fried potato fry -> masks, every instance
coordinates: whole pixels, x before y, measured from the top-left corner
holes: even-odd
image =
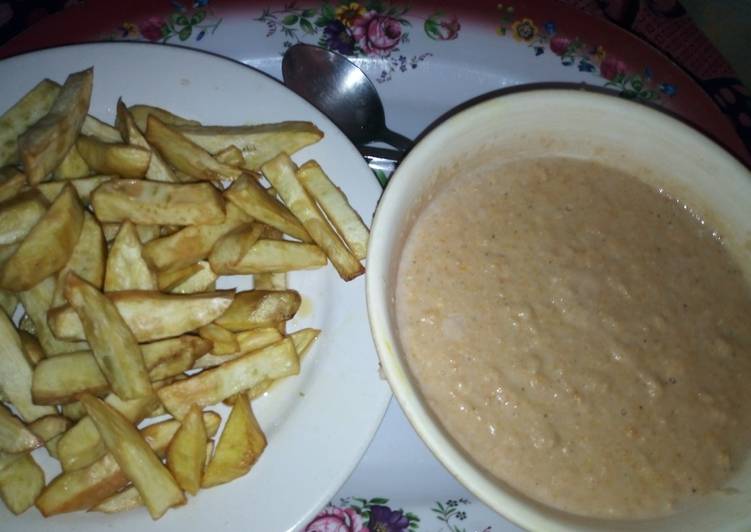
[[[161,340],[145,344],[141,344],[141,349],[146,367],[150,371],[156,367],[169,361],[174,358],[187,356],[194,360],[209,352],[212,347],[212,342],[198,336],[190,335],[184,335],[178,337]],[[152,376],[152,381],[157,379]]]
[[[201,483],[202,488],[207,488],[228,482],[247,474],[253,465],[258,459],[267,445],[266,438],[252,411],[247,397],[243,397],[235,401],[213,456],[207,467]]]
[[[138,238],[143,245],[159,237],[160,236],[161,226],[154,224],[134,224]],[[101,225],[105,239],[110,244],[116,237],[122,224],[120,223],[105,223]]]
[[[263,224],[251,223],[239,227],[220,238],[213,247],[209,256],[209,263],[213,271],[218,274],[233,273],[239,273],[237,265],[245,255],[254,245],[263,231]]]
[[[206,368],[220,365],[230,360],[233,360],[246,353],[268,346],[281,340],[283,336],[275,327],[264,327],[236,333],[235,338],[238,344],[238,350],[230,354],[220,355],[213,353],[207,353],[197,359],[194,363],[193,368]]]
[[[45,197],[50,202],[55,200],[66,185],[69,184],[73,186],[81,202],[85,205],[90,204],[90,196],[93,191],[103,183],[116,178],[115,176],[107,175],[96,175],[87,177],[62,181],[49,181],[36,185],[36,189],[40,191]]]
[[[237,293],[231,306],[213,322],[233,332],[243,331],[260,327],[267,327],[275,325],[278,321],[285,321],[292,318],[298,310],[301,303],[301,296],[296,290],[275,291],[252,290]]]
[[[149,512],[153,519],[158,519],[171,507],[181,505],[186,502],[185,496],[171,475],[135,427],[104,402],[89,395],[83,395],[81,399],[90,417],[94,422],[107,448],[127,476],[140,493]]]
[[[215,159],[221,163],[233,166],[240,167],[243,165],[244,161],[242,151],[234,145],[231,145],[214,154]]]
[[[18,137],[48,113],[60,91],[59,85],[46,78],[36,85],[4,113],[0,117],[0,166],[16,163],[20,160],[17,147]]]
[[[157,284],[160,291],[168,292],[178,285],[184,282],[192,276],[203,269],[200,264],[195,263],[188,266],[169,270],[162,271],[157,274]]]
[[[83,222],[83,209],[73,187],[66,186],[44,215],[23,240],[15,253],[0,267],[0,288],[16,291],[27,290],[65,266],[71,255],[80,234]]]
[[[220,224],[225,220],[224,202],[218,190],[208,183],[178,184],[140,180],[121,179],[103,183],[91,194],[91,202],[98,219],[103,222],[121,222],[127,219],[137,224],[191,225],[198,224]]]
[[[201,407],[217,403],[236,393],[246,390],[266,379],[276,379],[299,372],[299,363],[293,342],[287,338],[276,343],[259,350],[253,351],[217,367],[203,371],[184,380],[166,386],[158,390],[157,394],[167,410],[178,419],[182,419],[187,413],[193,403]]]
[[[201,481],[204,469],[206,457],[206,446],[208,438],[201,411],[196,405],[192,405],[167,449],[167,466],[180,487],[191,495],[195,495],[201,486]]]
[[[21,193],[7,201],[0,204],[0,245],[12,244],[21,241],[44,215],[49,205],[45,197],[38,191],[32,189]]]
[[[23,330],[19,330],[18,332],[24,354],[30,365],[34,368],[41,360],[45,359],[45,353],[39,342],[35,336]]]
[[[87,113],[92,90],[93,68],[69,75],[47,114],[40,119],[18,137],[18,147],[19,155],[29,182],[35,184],[40,182],[61,162],[76,139]]]
[[[351,206],[346,197],[337,186],[333,184],[318,163],[314,161],[308,161],[301,166],[297,173],[297,178],[305,189],[321,208],[346,244],[356,259],[361,260],[366,258],[369,232],[359,215]]]
[[[59,415],[50,415],[38,419],[28,425],[29,429],[39,438],[42,440],[50,455],[55,458],[57,457],[57,444],[63,433],[69,429],[72,423],[69,419]]]
[[[87,511],[101,512],[109,514],[127,511],[143,506],[143,500],[135,486],[131,486],[104,499]]]
[[[116,143],[104,142],[91,136],[81,135],[76,142],[76,147],[82,158],[95,173],[114,174],[129,179],[138,179],[144,177],[149,167],[152,152],[141,147],[120,142]]]
[[[123,138],[128,144],[149,150],[151,152],[151,156],[148,168],[146,172],[146,178],[154,181],[177,182],[178,180],[171,168],[164,160],[161,155],[152,148],[137,125],[131,113],[120,98],[117,103],[116,118],[115,124]]]
[[[298,180],[296,176],[297,167],[286,153],[282,153],[262,166],[263,173],[292,212],[301,222],[316,244],[326,253],[342,279],[349,281],[364,273],[364,269],[360,263],[349,251],[334,231]]]
[[[258,273],[253,275],[253,285],[254,289],[265,290],[282,290],[287,289],[287,276],[286,272],[280,272],[272,273],[268,272]],[[283,240],[283,234],[278,230],[269,226],[266,226],[262,235],[262,239],[273,240]],[[284,334],[284,330],[280,329],[280,333]],[[284,322],[281,322],[282,327],[284,327]]]
[[[122,225],[111,247],[107,258],[104,291],[109,292],[125,290],[158,290],[156,274],[152,271],[142,256],[142,245],[136,231],[136,227],[131,222],[126,220]]]
[[[64,434],[58,445],[59,457],[63,470],[68,471],[88,466],[106,454],[106,448],[92,420],[86,415],[80,421]],[[150,415],[159,404],[156,396],[142,398],[131,400],[123,400],[115,394],[109,394],[104,400],[131,422],[136,424]]]
[[[14,167],[0,167],[0,201],[6,201],[17,195],[27,184],[27,179],[25,174],[24,174]]]
[[[281,203],[269,195],[253,176],[245,174],[233,183],[225,193],[226,198],[253,218],[277,229],[303,242],[312,242],[311,237],[296,217]]]
[[[284,122],[249,126],[181,126],[177,129],[192,141],[211,153],[216,153],[225,149],[229,146],[235,146],[243,153],[245,169],[256,170],[264,163],[282,152],[292,154],[306,146],[316,143],[323,137],[323,133],[311,122],[297,121]]]
[[[57,167],[53,170],[53,179],[58,180],[79,179],[91,175],[93,172],[81,155],[76,145],[74,144]]]
[[[181,425],[180,421],[173,419],[169,419],[148,426],[142,429],[141,433],[144,439],[154,450],[158,457],[165,458],[168,447]],[[217,432],[221,422],[221,416],[215,412],[207,411],[202,413],[202,417],[207,437],[213,437]]]
[[[30,454],[25,454],[0,471],[0,497],[11,512],[17,515],[21,514],[33,505],[37,497],[43,490],[45,483],[44,472]]]
[[[18,305],[19,301],[17,295],[13,292],[5,290],[0,290],[0,308],[5,312],[8,317],[12,317]]]
[[[76,401],[80,393],[90,393],[96,395],[106,395],[110,390],[110,385],[98,365],[91,351],[82,351],[80,352],[64,354],[43,360],[34,368],[32,384],[32,396],[34,403],[42,405],[51,405],[64,404]]]
[[[84,135],[93,137],[100,141],[110,143],[122,143],[124,138],[118,130],[110,125],[103,122],[88,114],[85,118],[81,128],[81,134]]]
[[[33,403],[31,395],[32,368],[24,354],[20,338],[15,328],[10,320],[4,313],[0,313],[0,388],[24,421],[29,422],[44,416],[57,413],[54,408],[47,406],[40,406]]]
[[[140,131],[145,132],[147,128],[147,120],[149,115],[155,116],[165,124],[173,126],[201,126],[200,122],[182,117],[164,109],[155,106],[138,104],[127,107]]]
[[[147,118],[147,127],[145,136],[148,141],[162,156],[172,166],[196,180],[216,181],[237,179],[242,173],[240,169],[217,161],[211,154],[184,136],[176,129],[163,123],[158,117],[152,115]]]
[[[65,296],[80,319],[88,342],[99,366],[114,392],[123,399],[133,399],[152,395],[153,391],[138,343],[133,333],[128,327],[112,301],[94,287],[71,272],[66,279]]]
[[[103,285],[105,272],[106,246],[101,226],[90,212],[85,211],[82,227],[79,238],[67,263],[57,274],[57,280],[51,306],[56,307],[66,303],[63,293],[67,272],[73,272],[100,290]]]
[[[232,291],[222,291],[185,295],[171,294],[149,291],[121,291],[107,294],[108,298],[112,301],[128,327],[139,342],[145,342],[178,336],[212,322],[228,309],[234,298]],[[48,321],[51,329],[58,338],[71,339],[80,339],[86,337],[79,318],[75,311],[68,305],[54,309],[49,312]]]
[[[144,258],[158,271],[174,270],[192,265],[198,261],[207,258],[216,242],[223,236],[229,232],[253,220],[245,212],[233,204],[228,202],[226,206],[226,218],[222,223],[208,225],[193,225],[183,228],[175,233],[149,242],[144,248],[143,253]]]
[[[42,441],[5,407],[0,404],[0,452],[11,453],[21,453],[32,450],[42,445]]]
[[[28,319],[25,323],[34,324],[32,334],[36,335],[46,355],[51,356],[88,349],[88,344],[84,341],[66,341],[58,339],[53,333],[48,324],[48,312],[52,306],[56,285],[55,278],[51,276],[43,280],[26,291],[17,294],[26,311]],[[85,336],[81,334],[81,340]]]
[[[212,353],[219,356],[237,352],[239,351],[240,347],[235,335],[231,332],[218,325],[212,323],[198,329],[199,336],[209,341],[213,344]]]
[[[81,404],[77,401],[75,402],[62,405],[61,408],[62,414],[68,419],[74,422],[78,421],[86,416],[85,410]]]
[[[291,271],[317,269],[325,266],[328,262],[326,254],[317,245],[281,240],[272,240],[260,239],[243,254],[239,258],[235,257],[226,258],[221,256],[214,256],[213,251],[209,261],[213,258],[212,269],[218,274],[242,274],[281,273]]]

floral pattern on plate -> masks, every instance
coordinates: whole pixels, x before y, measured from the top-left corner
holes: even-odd
[[[354,497],[340,499],[338,504],[330,503],[313,518],[303,530],[305,532],[416,532],[430,529],[426,522],[413,512],[406,512],[401,509],[392,509],[389,505],[389,499],[383,498],[366,499]],[[466,498],[448,500],[444,502],[436,501],[430,509],[435,519],[439,522],[438,529],[453,532],[468,532],[460,525],[467,517],[467,507],[471,503]],[[490,532],[491,526],[486,526],[481,532]]]
[[[208,5],[210,0],[196,0],[191,4],[186,5],[176,0],[171,0],[172,11],[166,16],[154,16],[138,23],[124,22],[109,34],[103,37],[113,40],[145,40],[166,43],[175,38],[182,42],[187,41],[192,37],[198,42],[208,35],[213,35],[220,26],[222,19],[215,16],[213,11]]]
[[[382,58],[385,66],[376,81],[383,82],[391,80],[394,73],[417,68],[420,63],[433,54],[426,52],[408,56],[401,53],[401,46],[409,43],[413,23],[407,19],[410,9],[407,5],[385,3],[378,0],[369,0],[365,2],[354,2],[346,0],[340,0],[336,3],[325,2],[313,7],[300,7],[294,1],[278,9],[267,7],[256,20],[265,24],[267,28],[266,36],[271,37],[279,33],[286,38],[282,44],[285,49],[298,42],[307,41],[348,56]],[[457,17],[448,15],[441,11],[436,11],[423,20],[423,30],[430,39],[443,41],[456,39],[462,27]]]
[[[496,30],[499,36],[509,36],[519,43],[526,44],[538,57],[549,51],[559,57],[562,65],[568,67],[577,67],[580,72],[591,72],[605,80],[604,87],[617,90],[622,97],[647,102],[658,102],[664,97],[671,97],[677,93],[677,88],[674,84],[660,83],[653,79],[652,69],[645,67],[641,73],[632,70],[620,59],[615,55],[608,53],[602,45],[592,45],[558,30],[555,21],[545,21],[541,23],[528,17],[516,17],[514,5],[498,4],[497,8],[500,14],[500,20]]]

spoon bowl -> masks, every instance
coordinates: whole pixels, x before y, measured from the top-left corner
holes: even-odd
[[[412,141],[406,137],[388,129],[385,122],[385,112],[376,88],[363,71],[341,54],[319,47],[300,43],[292,46],[286,51],[282,63],[282,73],[285,84],[329,117],[358,148],[373,141],[382,141],[405,153],[412,145]]]

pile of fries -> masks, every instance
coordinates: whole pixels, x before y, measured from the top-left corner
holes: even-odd
[[[44,79],[0,117],[0,307],[0,462],[0,498],[17,515],[35,505],[43,516],[80,510],[117,512],[145,505],[154,520],[198,491],[246,475],[266,447],[266,438],[253,413],[251,401],[280,379],[299,373],[300,360],[321,332],[310,328],[287,333],[285,323],[295,315],[301,303],[300,293],[287,287],[286,272],[325,267],[329,260],[344,281],[362,275],[369,230],[315,160],[297,167],[288,155],[321,139],[323,134],[309,121],[245,126],[207,126],[149,105],[128,106],[119,100],[114,128],[89,115],[93,69],[71,74],[62,86]],[[48,483],[31,452],[42,446],[60,463],[62,472]],[[215,290],[218,276],[253,275],[253,291]],[[218,413],[204,408],[223,402],[232,406],[215,449],[212,441],[222,421]]]

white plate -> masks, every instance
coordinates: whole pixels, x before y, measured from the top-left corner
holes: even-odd
[[[228,484],[202,491],[184,507],[170,511],[155,524],[143,508],[119,515],[76,513],[43,519],[34,507],[20,517],[14,517],[0,504],[0,529],[5,532],[37,530],[62,531],[139,531],[236,530],[278,531],[295,529],[326,504],[355,467],[380,423],[391,393],[380,377],[367,320],[363,278],[344,284],[330,265],[321,270],[290,275],[290,285],[303,295],[303,304],[290,330],[311,325],[324,331],[304,362],[300,375],[286,380],[268,395],[254,402],[254,409],[269,440],[268,448],[248,475]],[[94,65],[96,71],[90,113],[111,123],[119,95],[129,104],[146,103],[157,105],[208,124],[240,124],[309,119],[325,132],[325,139],[293,156],[298,164],[314,157],[348,196],[352,204],[369,224],[381,189],[353,145],[323,115],[273,79],[233,61],[182,48],[136,43],[106,43],[57,48],[23,55],[0,62],[0,111],[5,109],[45,76],[61,83],[69,73]],[[57,471],[44,450],[34,453],[46,470],[48,482]]]

